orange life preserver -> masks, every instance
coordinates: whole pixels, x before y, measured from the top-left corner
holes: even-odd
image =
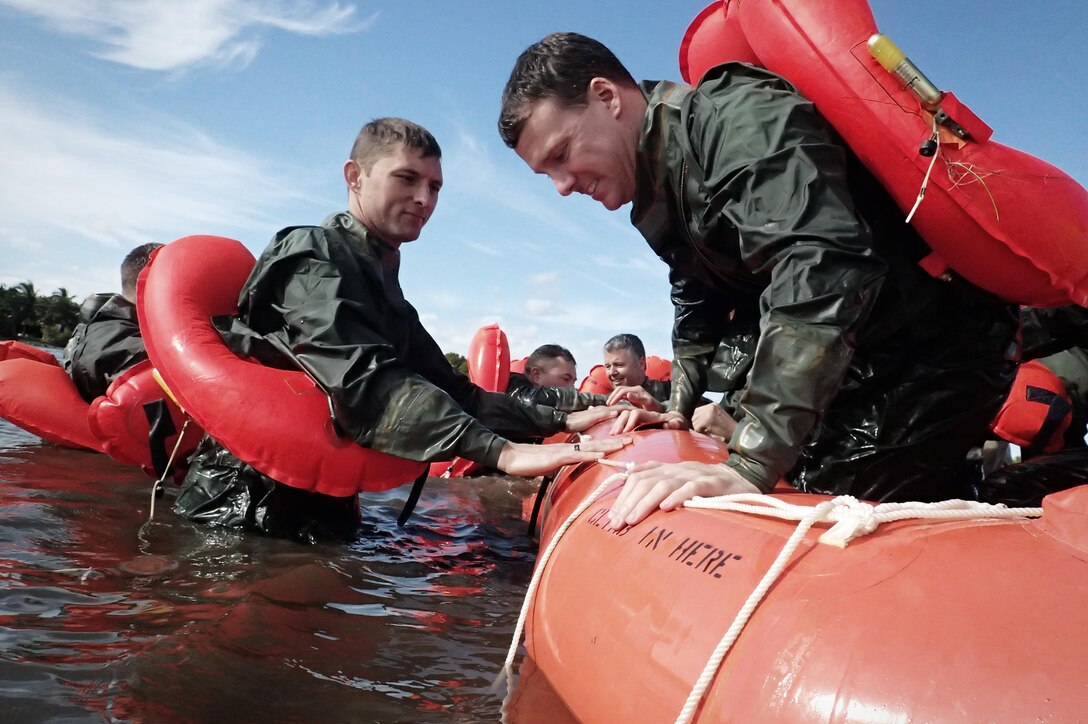
[[[60,364],[54,355],[46,350],[14,340],[0,341],[0,361],[15,359],[32,359],[48,365],[56,366],[60,366]]]
[[[470,379],[473,383],[487,391],[505,393],[512,369],[508,339],[497,323],[482,326],[477,330],[470,341],[467,359]],[[477,472],[483,468],[481,464],[457,456],[451,461],[438,461],[430,464],[429,473],[430,477],[459,478]]]
[[[1064,446],[1064,435],[1072,420],[1072,402],[1061,379],[1036,359],[1020,365],[1010,393],[990,428],[998,437],[1021,446],[1025,458],[1044,452],[1053,452]]]
[[[164,393],[151,375],[151,363],[144,361],[124,372],[111,383],[105,394],[88,403],[83,400],[71,379],[50,353],[15,342],[12,346],[0,342],[0,348],[7,358],[0,363],[0,416],[48,441],[65,446],[102,452],[123,464],[141,466],[148,475],[154,475],[149,438],[150,426],[143,408],[145,403],[164,398]],[[193,451],[200,438],[200,430],[191,426],[177,454],[184,456]],[[183,418],[176,406],[167,401],[167,408],[173,419],[176,430],[181,430]],[[177,438],[176,433],[165,440],[168,450],[172,450]],[[34,350],[49,356],[44,358]]]
[[[212,324],[211,317],[236,313],[238,295],[254,264],[254,256],[238,241],[214,236],[187,236],[157,249],[138,281],[138,312],[143,336],[151,361],[179,404],[200,426],[238,458],[276,480],[290,486],[341,497],[351,496],[362,490],[381,491],[415,480],[427,468],[424,464],[370,450],[336,434],[326,396],[305,373],[271,368],[239,357],[228,348]]]
[[[68,447],[101,451],[101,444],[88,425],[88,404],[80,395],[68,374],[54,361],[49,363],[29,355],[10,357],[0,363],[0,416],[20,427],[50,442]]]
[[[139,466],[149,475],[155,476],[149,441],[151,427],[143,405],[160,400],[164,401],[176,432],[163,438],[167,453],[172,452],[184,427],[185,415],[167,395],[155,379],[151,362],[144,360],[121,374],[112,382],[104,395],[97,398],[90,404],[86,417],[91,431],[98,441],[100,450],[119,462]],[[194,451],[204,433],[198,426],[190,424],[175,455],[175,460],[182,460]]]
[[[578,390],[583,393],[603,395],[609,394],[613,389],[607,373],[603,365],[598,364],[593,366],[587,375],[580,384]]]
[[[511,369],[509,344],[506,336],[497,323],[493,323],[479,328],[470,340],[467,359],[470,381],[488,391],[505,393]]]
[[[990,129],[949,92],[940,107],[974,135],[967,142],[950,134],[942,138],[927,190],[912,223],[934,252],[920,264],[935,277],[950,268],[978,286],[1011,301],[1038,306],[1088,305],[1088,191],[1065,173],[1040,159],[990,140]],[[680,69],[686,81],[696,81],[708,68],[730,60],[749,60],[748,47],[762,66],[789,79],[822,113],[906,213],[913,207],[932,159],[919,154],[919,144],[933,133],[932,116],[922,108],[919,100],[869,54],[866,43],[877,30],[867,0],[719,0],[702,12],[687,30],[680,49]]]

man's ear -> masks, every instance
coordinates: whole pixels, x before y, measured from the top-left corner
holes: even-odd
[[[604,103],[610,114],[614,116],[618,117],[622,109],[622,100],[615,83],[608,79],[603,77],[595,77],[589,82],[587,94],[587,102],[600,102]]]
[[[359,165],[356,161],[350,159],[344,163],[343,171],[345,182],[350,189],[358,191],[360,187],[362,174]]]

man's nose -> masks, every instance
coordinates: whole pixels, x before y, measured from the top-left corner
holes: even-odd
[[[556,173],[551,176],[552,181],[560,195],[565,196],[570,195],[573,190],[575,182],[573,175]]]
[[[422,185],[417,187],[414,196],[414,201],[425,207],[430,206],[435,200],[438,193],[434,191],[427,185]]]

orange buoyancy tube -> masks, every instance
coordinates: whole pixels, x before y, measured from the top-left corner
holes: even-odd
[[[94,435],[88,424],[88,404],[80,395],[68,374],[53,359],[52,363],[41,361],[32,355],[14,356],[0,362],[0,416],[20,427],[50,442],[69,447],[102,451],[100,440]]]
[[[488,391],[505,393],[508,385],[511,368],[509,344],[505,334],[498,325],[493,323],[479,328],[470,340],[467,359],[470,381]]]
[[[928,272],[939,277],[948,267],[978,286],[1011,301],[1040,307],[1088,303],[1088,192],[1067,174],[1042,160],[988,139],[990,129],[947,92],[940,107],[974,136],[968,141],[943,130],[936,157],[921,156],[919,147],[934,131],[933,115],[868,53],[867,42],[877,29],[867,0],[743,0],[724,0],[705,9],[690,26],[681,45],[680,66],[685,79],[693,83],[711,67],[730,60],[751,60],[743,48],[750,47],[762,66],[789,79],[818,108],[906,214],[914,206],[932,161],[934,166],[923,198],[911,222],[934,252],[920,263]]]
[[[194,451],[203,434],[199,427],[191,424],[185,429],[185,416],[154,378],[151,361],[144,360],[121,374],[110,384],[106,394],[95,399],[86,414],[90,429],[99,442],[101,450],[119,462],[139,466],[149,475],[155,476],[149,440],[151,425],[144,410],[144,405],[156,401],[163,401],[171,418],[175,432],[164,437],[167,454],[176,448],[175,460],[182,460]],[[177,443],[183,429],[184,435],[179,446]]]
[[[32,359],[45,364],[56,366],[60,366],[60,364],[54,355],[46,350],[14,340],[0,341],[0,361],[15,359]]]
[[[1078,624],[1088,603],[1088,578],[1082,574],[1088,551],[1088,485],[1047,496],[1040,520],[902,521],[888,523],[844,548],[815,543],[825,526],[809,531],[722,661],[694,721],[942,721],[953,711],[977,721],[1080,720],[1088,703],[1083,673],[1088,667],[1088,633]],[[616,531],[606,527],[608,510],[623,483],[617,482],[576,519],[556,545],[528,612],[526,643],[528,656],[579,721],[673,722],[713,651],[798,524],[741,513],[689,508],[654,513],[637,525]],[[721,461],[726,452],[723,444],[691,431],[635,431],[634,443],[607,457],[615,461]],[[552,484],[541,534],[542,551],[571,512],[616,470],[596,463],[565,468]],[[812,507],[828,497],[791,492],[771,497]]]
[[[505,334],[498,325],[493,323],[482,327],[477,330],[470,341],[467,358],[470,381],[488,392],[506,393],[511,371],[509,343]],[[456,456],[452,461],[442,461],[431,463],[429,469],[429,475],[433,477],[458,478],[477,472],[483,468],[480,463]]]
[[[152,377],[150,362],[144,361],[124,372],[112,382],[104,395],[98,397],[88,405],[79,394],[71,379],[52,355],[45,351],[16,342],[11,345],[0,343],[0,353],[7,358],[0,362],[0,416],[52,443],[105,453],[122,464],[141,466],[149,475],[154,475],[149,439],[150,425],[142,407],[144,403],[164,398],[164,393]],[[200,437],[200,430],[192,427],[177,452],[184,456],[193,450]],[[168,409],[178,431],[183,423],[181,412],[167,400]],[[168,450],[173,449],[177,434],[165,438]]]
[[[211,322],[211,317],[236,313],[238,295],[254,264],[254,256],[238,241],[214,236],[187,236],[158,249],[138,283],[138,311],[143,337],[152,363],[179,404],[199,425],[237,457],[275,480],[293,487],[343,497],[365,490],[378,492],[415,480],[427,468],[423,464],[361,447],[352,440],[339,437],[335,431],[327,397],[305,373],[271,368],[239,357],[228,348]]]

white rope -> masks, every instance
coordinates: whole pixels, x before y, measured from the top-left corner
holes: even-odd
[[[830,522],[836,524],[820,536],[819,543],[843,547],[852,540],[872,532],[882,523],[908,519],[962,520],[986,518],[1020,518],[1042,516],[1042,508],[1009,508],[1002,504],[992,504],[961,500],[949,500],[932,503],[907,502],[874,504],[862,502],[851,496],[840,496],[834,499],[835,505],[819,522]],[[790,520],[802,520],[814,508],[803,505],[794,505],[773,497],[757,494],[736,494],[709,498],[697,497],[685,502],[686,507],[744,512]]]
[[[507,682],[512,681],[513,661],[516,655],[517,648],[520,643],[530,607],[548,562],[554,550],[564,534],[574,521],[610,487],[618,481],[626,478],[634,463],[622,463],[601,459],[598,463],[613,467],[624,467],[623,471],[609,476],[591,493],[583,500],[556,531],[545,550],[539,557],[522,606],[510,647],[501,672],[495,683],[497,687],[505,678]],[[512,690],[508,682],[508,688],[501,710],[505,712]]]
[[[951,520],[989,518],[1038,517],[1042,515],[1042,508],[1017,508],[959,500],[952,500],[935,503],[887,503],[875,505],[859,501],[851,496],[840,496],[814,506],[793,505],[769,496],[754,494],[735,494],[710,498],[697,497],[684,503],[686,507],[744,512],[800,521],[774,562],[738,612],[733,622],[711,655],[676,720],[677,724],[686,724],[691,721],[699,704],[712,682],[723,660],[758,605],[785,568],[791,556],[812,525],[818,522],[834,522],[833,527],[820,536],[819,542],[843,547],[853,539],[873,532],[881,523],[912,518]]]
[[[913,216],[919,207],[925,195],[931,174],[938,157],[940,156],[940,147],[939,134],[935,117],[933,121],[931,138],[936,144],[935,151],[925,174],[914,204],[912,208],[906,217],[905,223],[910,223]]]
[[[177,452],[180,447],[186,431],[192,419],[187,417],[177,438],[164,470],[160,477],[153,485],[151,493],[151,499],[148,519],[144,525],[152,521],[155,511],[156,496],[158,491],[164,482],[167,475],[172,465]]]

